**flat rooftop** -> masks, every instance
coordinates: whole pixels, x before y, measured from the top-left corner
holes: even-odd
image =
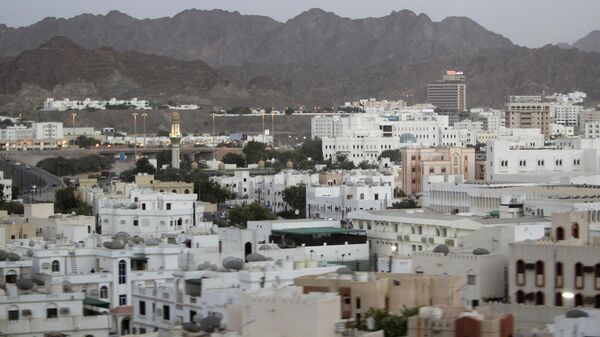
[[[366,234],[366,230],[354,229],[349,229],[333,227],[310,227],[306,228],[295,228],[287,229],[273,230],[273,233],[287,234],[300,235],[305,235],[328,234]]]

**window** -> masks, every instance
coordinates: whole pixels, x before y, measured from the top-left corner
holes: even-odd
[[[563,306],[563,298],[562,293],[559,292],[555,294],[555,301],[554,305],[559,307],[562,306]]]
[[[360,297],[356,297],[355,302],[356,300],[356,309],[361,309],[361,299]]]
[[[444,167],[441,168],[441,173],[444,174],[446,173],[446,168]]]
[[[521,290],[520,290],[516,292],[516,302],[519,303],[524,303],[524,300],[525,296],[523,291]]]
[[[10,321],[14,321],[19,320],[19,312],[18,308],[14,307],[13,307],[8,310],[8,320]]]
[[[563,228],[559,226],[556,231],[556,240],[559,241],[564,240],[564,230]]]
[[[52,272],[59,272],[60,270],[60,262],[57,260],[53,260],[51,264],[51,268]]]
[[[579,263],[576,263],[575,266],[575,287],[579,289],[580,289],[584,288],[584,278],[583,276],[584,270],[583,264]]]
[[[127,295],[123,294],[122,294],[120,295],[119,296],[119,305],[122,306],[127,305]]]
[[[537,287],[543,287],[545,283],[544,270],[544,262],[540,260],[538,260],[535,265],[535,270],[536,278],[535,282]]]
[[[467,275],[467,284],[470,285],[476,285],[476,275]]]
[[[163,319],[166,320],[170,320],[170,306],[167,305],[163,305]]]
[[[108,287],[106,286],[102,286],[100,289],[100,298],[104,299],[108,298]]]
[[[142,315],[146,315],[146,305],[145,301],[139,301],[139,314]]]
[[[563,266],[561,262],[557,262],[555,268],[555,272],[556,278],[555,283],[555,287],[559,288],[563,287]]]
[[[51,319],[58,318],[58,310],[55,305],[52,306],[47,308],[46,311],[46,315],[47,319]]]
[[[524,276],[525,270],[525,264],[523,260],[518,260],[516,263],[516,279],[517,277],[516,283],[521,286],[525,285],[525,274]]]
[[[193,310],[190,310],[190,322],[194,322],[194,320],[197,314],[197,312]]]
[[[166,210],[171,210],[171,203],[167,203],[166,206]]]
[[[577,239],[579,238],[579,227],[577,223],[573,223],[571,233],[572,238]]]
[[[139,224],[138,220],[136,219],[134,220],[133,221],[133,226],[136,226],[136,228]]]
[[[127,280],[126,274],[127,272],[126,268],[127,270],[126,261],[124,260],[120,260],[118,264],[118,280],[119,284],[125,284]]]
[[[141,205],[142,210],[146,210],[146,204],[144,203],[142,203],[142,207]]]

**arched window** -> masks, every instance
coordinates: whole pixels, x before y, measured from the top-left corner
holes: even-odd
[[[595,287],[596,289],[600,289],[600,263],[599,263],[594,266],[594,273]]]
[[[583,296],[580,294],[576,294],[575,297],[575,306],[583,306]]]
[[[579,263],[576,263],[575,266],[575,287],[579,289],[583,288],[584,286],[584,277],[583,264]]]
[[[177,221],[177,226],[180,227],[181,227],[183,223],[183,219],[180,217]]]
[[[536,278],[535,282],[537,287],[543,287],[545,282],[544,271],[544,262],[540,260],[538,260],[535,265]]]
[[[563,278],[563,265],[561,262],[557,262],[555,266],[555,277],[556,275],[555,283],[555,287],[560,288],[564,287],[563,286],[564,279]]]
[[[577,223],[573,223],[571,230],[571,234],[572,238],[578,239],[579,237],[579,227]]]
[[[559,226],[556,230],[556,240],[559,241],[564,240],[564,230],[563,228]]]
[[[102,286],[100,289],[100,298],[104,299],[108,298],[108,287],[106,286]]]
[[[9,305],[7,312],[9,321],[15,321],[19,320],[19,312],[20,314],[19,308],[15,305],[11,305],[10,307]]]
[[[8,270],[5,275],[5,283],[16,283],[17,279],[17,275],[16,271],[11,269],[12,270]]]
[[[563,298],[562,293],[558,292],[555,295],[555,301],[554,305],[559,307],[563,305]]]
[[[521,285],[519,286],[525,285],[525,264],[523,260],[518,260],[516,264],[516,281],[517,285]]]
[[[521,290],[520,290],[516,292],[516,302],[519,303],[524,303],[524,292]]]
[[[53,260],[51,264],[51,271],[54,272],[59,272],[60,270],[60,262],[57,260]]]
[[[544,305],[544,293],[540,291],[537,291],[535,297],[535,304],[538,305]]]
[[[127,280],[127,268],[125,259],[118,262],[118,280],[119,284],[125,284]]]
[[[176,193],[178,192],[174,189],[170,192],[175,193]]]
[[[190,190],[189,189],[185,189],[184,192],[184,194],[189,194],[190,192]]]
[[[360,196],[360,200],[364,200],[364,193],[361,193]]]

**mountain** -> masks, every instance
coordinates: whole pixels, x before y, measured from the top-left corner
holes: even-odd
[[[209,66],[204,61],[182,61],[162,56],[148,55],[135,52],[119,52],[107,47],[91,50],[85,49],[67,38],[63,37],[55,37],[39,47],[22,53],[17,57],[0,59],[0,104],[16,101],[24,108],[39,106],[46,97],[95,97],[100,98],[121,97],[142,97],[165,102],[179,97],[184,100],[209,104],[226,102],[247,101],[251,96],[243,84],[239,84],[224,73]],[[263,89],[271,95],[277,95],[276,89],[270,86]],[[252,92],[260,92],[262,87],[259,82],[252,87]]]
[[[18,28],[0,27],[0,56],[15,56],[24,51],[35,48],[55,36],[65,36],[87,49],[107,46],[119,51],[130,51],[167,56],[184,60],[202,60],[215,67],[234,66],[249,64],[274,65],[304,63],[326,63],[371,64],[394,58],[403,62],[412,62],[445,54],[460,55],[473,53],[492,48],[510,48],[514,46],[508,39],[487,30],[467,17],[450,17],[436,23],[424,14],[417,15],[409,10],[394,12],[381,18],[348,19],[319,9],[311,9],[283,23],[264,16],[247,15],[219,10],[186,10],[172,17],[139,20],[117,11],[112,11],[105,15],[84,14],[68,19],[47,18],[30,26]]]
[[[572,46],[584,51],[588,51],[600,52],[600,30],[594,30],[584,37],[576,41]]]

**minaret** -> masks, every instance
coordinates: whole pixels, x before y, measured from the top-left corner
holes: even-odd
[[[181,138],[180,125],[180,116],[179,112],[175,111],[171,113],[171,131],[170,133],[172,158],[171,159],[171,167],[179,169],[180,167],[180,142]]]

